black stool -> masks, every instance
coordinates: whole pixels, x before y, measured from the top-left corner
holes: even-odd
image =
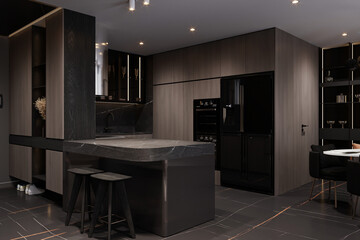
[[[112,204],[113,184],[117,183],[116,188],[116,192],[118,192],[125,219],[127,221],[131,237],[135,239],[135,232],[130,209],[125,188],[124,181],[131,178],[130,176],[123,175],[110,172],[101,173],[90,176],[95,179],[99,180],[99,184],[98,189],[96,195],[95,206],[92,218],[89,232],[88,236],[91,238],[93,233],[96,222],[99,216],[102,204],[105,196],[106,190],[108,191],[108,222],[107,220],[108,228],[108,240],[112,239],[111,238],[111,226],[112,208]]]
[[[73,169],[68,169],[68,172],[75,174],[75,177],[72,190],[68,207],[66,220],[65,222],[65,226],[68,226],[75,206],[76,201],[78,197],[82,183],[83,181],[84,183],[84,193],[82,197],[81,212],[81,223],[80,232],[83,233],[84,231],[85,206],[91,201],[90,188],[90,183],[89,185],[90,179],[90,175],[100,173],[104,171],[96,169],[90,168],[71,168]],[[89,214],[89,219],[90,217],[90,212]],[[89,212],[89,208],[88,206],[88,210]]]

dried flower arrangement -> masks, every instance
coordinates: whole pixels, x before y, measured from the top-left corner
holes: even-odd
[[[46,99],[45,97],[41,98],[39,97],[35,102],[34,104],[36,109],[38,110],[41,116],[45,121],[46,119]]]

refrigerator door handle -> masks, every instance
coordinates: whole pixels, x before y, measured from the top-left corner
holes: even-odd
[[[222,113],[223,117],[223,124],[225,124],[226,119],[226,115],[227,111],[226,108],[223,108],[223,115]]]

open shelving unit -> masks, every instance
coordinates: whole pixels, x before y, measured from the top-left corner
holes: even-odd
[[[40,98],[46,97],[46,29],[41,27],[33,26],[32,29],[32,137],[45,137],[46,135],[45,131],[46,127],[46,123],[39,113],[34,104],[37,99]],[[32,148],[32,178],[34,183],[43,185],[45,183],[46,155],[44,149],[36,148]]]
[[[320,81],[320,128],[319,135],[321,144],[327,144],[332,143],[338,148],[351,148],[352,142],[360,142],[360,98],[356,98],[355,95],[360,93],[360,72],[359,68],[355,70],[350,70],[346,63],[350,59],[358,59],[360,56],[360,43],[350,43],[346,45],[332,48],[322,49],[322,65]],[[337,101],[338,95],[343,95],[347,99],[341,102]],[[327,121],[335,121],[331,128]],[[332,80],[328,82],[328,76],[331,76]],[[341,124],[340,121],[346,121],[346,124]]]

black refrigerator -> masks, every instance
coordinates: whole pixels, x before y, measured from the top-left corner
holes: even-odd
[[[221,173],[221,185],[227,186],[259,192],[270,194],[274,194],[274,157],[273,151],[274,109],[274,76],[273,72],[266,72],[266,73],[246,75],[221,79],[221,111],[220,132],[221,138],[220,145],[221,161],[220,165]]]

